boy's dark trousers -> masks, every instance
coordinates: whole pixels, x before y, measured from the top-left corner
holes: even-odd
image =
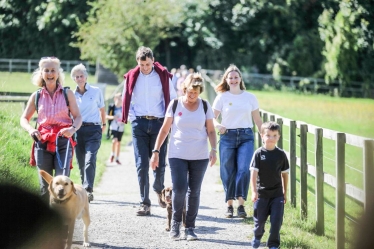
[[[268,247],[274,247],[278,248],[280,245],[280,229],[283,221],[284,207],[284,197],[268,198],[259,198],[254,204],[254,213],[253,217],[254,221],[254,225],[253,232],[254,230],[254,235],[257,240],[261,240],[262,237],[265,231],[264,226],[265,228],[265,222],[270,214],[270,223],[271,225],[268,239],[267,244]]]

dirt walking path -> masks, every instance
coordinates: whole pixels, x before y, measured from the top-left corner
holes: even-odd
[[[162,249],[183,248],[209,248],[213,249],[228,248],[251,248],[250,238],[252,233],[252,225],[245,224],[241,218],[228,219],[224,217],[225,208],[223,188],[219,180],[219,167],[208,168],[202,186],[200,207],[195,231],[200,240],[188,242],[184,240],[174,241],[168,238],[168,234],[165,230],[166,218],[166,209],[159,207],[155,193],[151,189],[150,198],[152,202],[151,211],[152,215],[143,217],[136,216],[135,213],[139,205],[139,194],[137,178],[132,146],[123,146],[120,160],[123,165],[108,164],[100,184],[94,190],[94,201],[90,204],[91,222],[89,229],[89,240],[92,248],[109,248],[113,249],[134,248],[158,248]],[[81,248],[83,227],[81,220],[77,220],[73,241],[73,249]],[[167,166],[165,177],[165,186],[171,185],[170,170]],[[150,171],[150,182],[153,183],[153,176]]]

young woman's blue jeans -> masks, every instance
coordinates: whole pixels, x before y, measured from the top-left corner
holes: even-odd
[[[283,220],[284,210],[284,198],[282,195],[281,197],[271,198],[259,198],[254,204],[254,213],[253,217],[254,221],[254,226],[253,230],[254,232],[254,236],[257,240],[261,240],[262,237],[265,231],[264,227],[268,217],[270,214],[270,224],[269,237],[267,241],[267,245],[269,248],[273,247],[278,248],[280,245],[280,231]]]
[[[249,171],[250,164],[253,154],[254,146],[253,133],[251,128],[242,128],[238,129],[228,129],[226,133],[220,135],[220,142],[219,146],[220,154],[220,172],[221,178],[226,195],[225,202],[242,197],[245,201],[248,194],[250,179],[250,169]]]
[[[182,222],[182,216],[184,204],[186,199],[186,228],[194,228],[200,202],[200,194],[202,182],[208,165],[209,159],[197,160],[187,160],[176,158],[169,158],[170,167],[173,191],[172,199],[173,215],[173,220],[178,222]]]
[[[143,118],[137,118],[131,123],[132,127],[132,134],[135,159],[136,165],[141,198],[141,204],[149,206],[152,204],[149,198],[149,161],[152,155],[152,151],[154,148],[155,142],[164,120],[163,118],[150,120]],[[167,138],[160,149],[159,160],[159,164],[157,168],[153,172],[154,177],[153,190],[159,193],[164,189],[164,178],[166,162],[165,161],[167,150]]]

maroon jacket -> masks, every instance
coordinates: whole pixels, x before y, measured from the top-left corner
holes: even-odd
[[[140,72],[140,68],[141,67],[137,66],[136,67],[130,70],[129,71],[129,72],[124,75],[124,79],[126,80],[126,86],[125,84],[126,91],[123,97],[122,120],[122,122],[127,123],[128,119],[129,109],[133,90],[137,81]],[[154,62],[154,68],[155,70],[159,75],[162,85],[163,92],[164,96],[165,108],[165,113],[167,108],[170,101],[169,79],[171,79],[173,75],[168,72],[160,63],[156,62]]]

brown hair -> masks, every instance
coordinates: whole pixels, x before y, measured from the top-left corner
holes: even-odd
[[[200,73],[194,73],[187,75],[187,76],[183,83],[183,87],[182,89],[185,94],[188,89],[192,89],[196,90],[198,87],[200,90],[200,94],[203,92],[204,88],[204,80],[201,75]]]
[[[226,78],[227,78],[229,73],[234,71],[238,73],[240,77],[241,81],[240,82],[240,88],[241,90],[245,90],[245,86],[243,80],[242,74],[238,68],[233,64],[231,64],[226,70],[222,77],[222,78],[219,84],[216,86],[215,91],[218,93],[222,93],[228,91],[230,88],[227,82]]]
[[[140,46],[142,47],[139,47],[136,53],[136,61],[141,60],[141,61],[145,61],[148,58],[153,59],[153,54],[152,50],[148,47]]]
[[[280,125],[277,123],[273,121],[267,121],[269,122],[264,122],[261,126],[261,134],[262,134],[266,131],[264,130],[278,131],[279,135],[280,133]]]

